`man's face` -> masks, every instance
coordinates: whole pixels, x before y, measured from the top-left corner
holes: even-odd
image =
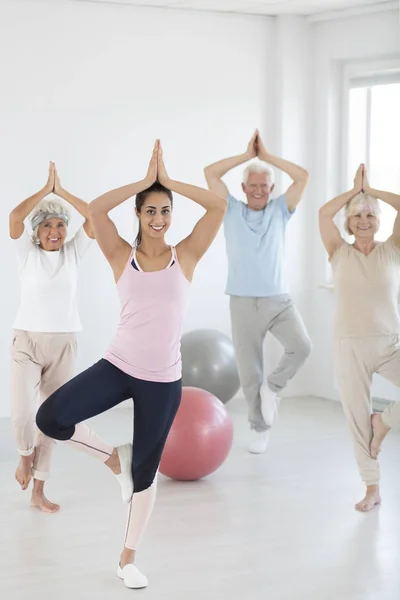
[[[249,172],[247,183],[242,183],[242,189],[246,196],[249,208],[255,210],[264,210],[274,186],[273,184],[271,185],[268,173]]]

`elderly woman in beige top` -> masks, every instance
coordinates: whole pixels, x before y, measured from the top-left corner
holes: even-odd
[[[360,165],[355,177],[353,189],[340,195],[324,205],[319,212],[320,233],[332,266],[337,301],[334,336],[335,375],[344,411],[353,439],[356,458],[361,476],[366,485],[366,496],[356,505],[356,509],[365,512],[370,510],[381,501],[379,489],[380,472],[377,458],[382,440],[390,428],[400,426],[400,403],[390,404],[381,415],[372,415],[371,398],[371,386],[373,374],[378,373],[396,385],[400,387],[400,320],[398,304],[400,288],[400,218],[398,213],[395,221],[392,235],[384,242],[375,241],[374,237],[379,227],[379,199],[400,210],[400,196],[387,192],[374,190],[369,185],[364,165]],[[356,239],[351,245],[343,239],[334,221],[335,216],[345,206],[345,231]]]

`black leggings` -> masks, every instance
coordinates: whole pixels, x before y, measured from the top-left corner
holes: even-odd
[[[182,388],[182,381],[168,382],[151,382],[137,379],[124,373],[104,358],[91,367],[79,374],[61,387],[46,400],[40,407],[36,417],[37,426],[44,434],[53,439],[65,441],[70,440],[74,434],[76,425],[108,410],[128,399],[133,398],[134,414],[132,471],[135,493],[142,492],[152,485],[157,472],[166,440],[180,403]]]

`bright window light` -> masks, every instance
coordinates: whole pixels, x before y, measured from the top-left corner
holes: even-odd
[[[398,82],[369,85],[365,84],[350,88],[349,92],[347,172],[348,186],[352,186],[354,175],[359,163],[366,163],[370,183],[372,188],[400,193],[400,75]],[[391,235],[396,212],[393,208],[381,201],[381,224],[376,239],[383,241]]]

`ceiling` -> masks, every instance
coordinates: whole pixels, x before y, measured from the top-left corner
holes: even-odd
[[[394,4],[386,0],[72,0],[78,2],[96,2],[112,4],[125,4],[137,6],[144,6],[187,9],[192,10],[205,10],[209,11],[272,16],[283,14],[307,15],[316,15],[346,9],[359,9],[376,7]]]

